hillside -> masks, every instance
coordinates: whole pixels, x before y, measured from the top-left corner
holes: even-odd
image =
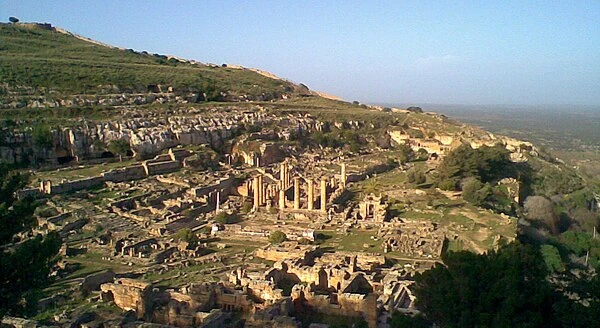
[[[600,268],[600,240],[595,237],[599,219],[600,187],[534,144],[490,132],[417,107],[405,109],[370,106],[333,99],[256,69],[216,66],[108,46],[43,25],[0,24],[0,174],[9,168],[27,173],[29,181],[14,190],[19,199],[36,199],[35,226],[11,240],[58,231],[65,250],[46,287],[25,302],[38,310],[35,318],[53,328],[89,319],[89,326],[120,326],[132,308],[138,319],[181,328],[209,324],[222,313],[230,322],[222,327],[242,327],[247,320],[255,327],[279,327],[281,322],[292,322],[287,327],[308,327],[311,322],[342,326],[375,327],[392,316],[422,312],[427,320],[440,321],[420,304],[440,300],[439,309],[458,302],[447,302],[447,295],[456,295],[496,310],[497,298],[522,293],[519,283],[563,302],[555,314],[549,306],[548,322],[581,306],[561,298],[568,294],[600,308],[598,297],[577,286],[590,280]],[[450,319],[480,315],[478,307],[468,305],[457,315],[448,309]],[[502,302],[502,313],[511,313],[524,302]],[[443,270],[465,266],[464,274],[446,275]],[[19,314],[24,302],[14,302],[10,314]]]
[[[0,24],[0,103],[1,107],[18,107],[31,106],[31,99],[36,98],[52,105],[44,107],[56,107],[53,101],[69,95],[90,95],[97,96],[117,94],[173,93],[189,97],[192,102],[203,100],[216,100],[235,101],[280,99],[309,93],[308,89],[283,80],[269,77],[250,69],[225,67],[182,60],[162,55],[104,46],[96,42],[91,42],[48,26],[31,24]],[[32,106],[42,107],[43,103]]]

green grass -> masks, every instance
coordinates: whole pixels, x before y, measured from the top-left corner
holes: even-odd
[[[100,175],[102,173],[113,169],[120,168],[135,164],[135,161],[126,161],[120,162],[109,162],[97,165],[93,165],[50,171],[37,171],[32,178],[33,183],[37,183],[38,179],[45,180],[49,180],[55,183],[61,182],[64,179],[69,181],[84,178],[96,176]]]
[[[446,251],[450,252],[451,251],[456,252],[460,251],[465,250],[465,246],[462,240],[458,239],[459,240],[454,240],[448,241],[448,245]]]
[[[398,189],[397,188],[398,185],[403,185],[406,181],[406,174],[399,169],[394,169],[394,170],[380,174],[375,177],[370,178],[359,182],[354,184],[351,189],[358,194],[367,194],[372,193],[377,195],[380,193],[385,193],[386,191]]]
[[[323,230],[318,233],[324,234],[327,238],[319,245],[325,248],[332,247],[339,251],[353,251],[380,252],[382,251],[381,246],[382,241],[380,240],[375,241],[370,238],[373,236],[377,236],[377,231],[373,230],[368,231],[352,229],[347,236],[343,233],[331,230]],[[364,247],[365,243],[372,247],[366,248]]]
[[[103,255],[102,254],[89,252],[88,253],[68,258],[66,262],[79,264],[78,269],[63,278],[55,281],[47,288],[45,289],[45,293],[49,295],[59,291],[68,289],[69,287],[79,283],[77,279],[86,277],[88,275],[110,269],[117,273],[123,272],[131,270],[131,267],[119,263],[115,261],[107,261],[102,259]]]
[[[101,46],[63,33],[22,27],[10,24],[1,24],[0,29],[0,76],[12,91],[17,90],[24,94],[43,94],[50,97],[52,91],[64,94],[106,94],[126,92],[139,93],[147,93],[147,85],[154,84],[168,85],[182,93],[186,90],[201,91],[210,95],[225,91],[235,95],[247,95],[256,97],[265,93],[277,95],[291,92],[294,88],[291,83],[267,77],[250,70],[183,63],[176,60],[168,60],[163,56]],[[1,95],[9,90],[3,89]]]

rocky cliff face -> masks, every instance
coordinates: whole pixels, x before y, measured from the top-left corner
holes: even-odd
[[[128,141],[134,156],[145,158],[152,156],[166,149],[179,145],[207,145],[216,149],[221,148],[225,142],[240,134],[243,129],[259,128],[268,124],[281,122],[311,131],[317,124],[314,118],[299,116],[280,117],[260,110],[246,111],[235,110],[227,111],[219,109],[196,111],[192,110],[184,112],[173,111],[162,115],[153,114],[145,115],[142,109],[125,113],[124,118],[114,121],[106,121],[92,122],[80,121],[70,127],[54,127],[51,132],[51,146],[41,147],[34,142],[31,128],[32,122],[18,121],[14,128],[5,128],[2,132],[0,151],[0,159],[10,163],[40,161],[59,163],[112,156],[106,149],[112,141],[122,139]]]
[[[71,108],[76,108],[90,106],[123,106],[153,104],[166,104],[164,103],[179,104],[197,103],[207,100],[207,94],[200,92],[193,92],[177,93],[169,92],[167,93],[129,93],[94,95],[47,96],[31,95],[31,96],[20,94],[0,96],[0,108],[8,109],[29,108],[56,108],[60,107]],[[291,96],[287,93],[279,92],[264,93],[259,95],[234,95],[222,92],[219,100],[235,102],[238,101],[269,101],[277,99],[286,99]]]

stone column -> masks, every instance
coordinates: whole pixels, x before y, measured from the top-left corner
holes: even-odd
[[[308,197],[307,202],[308,206],[308,210],[313,210],[314,208],[314,194],[313,181],[312,179],[308,179],[307,184],[307,193]]]
[[[346,186],[346,167],[345,163],[342,163],[341,166],[341,184],[342,188],[345,188]]]
[[[284,162],[283,161],[280,165],[280,177],[281,187],[284,188],[286,187],[285,182],[286,177],[286,173],[285,166],[286,166]]]
[[[300,192],[299,179],[300,178],[296,177],[294,179],[294,209],[300,209]]]
[[[291,180],[290,171],[290,166],[286,163],[285,171],[286,175],[285,184],[285,188],[289,187],[290,185]]]
[[[324,176],[321,180],[321,196],[320,194],[321,200],[321,209],[320,207],[321,212],[326,213],[327,195],[327,180]]]
[[[285,208],[285,190],[282,188],[280,188],[279,193],[279,206],[280,210],[286,209]]]
[[[217,214],[220,208],[220,193],[221,192],[217,191],[216,198],[216,207],[215,211]]]
[[[264,203],[264,192],[263,179],[262,175],[259,175],[258,178],[258,188],[259,194],[258,192],[259,200],[259,205],[263,205]]]
[[[259,179],[257,175],[253,180],[253,197],[255,211],[256,209],[257,211],[260,205],[259,190]]]

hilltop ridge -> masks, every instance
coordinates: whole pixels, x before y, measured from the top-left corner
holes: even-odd
[[[64,107],[60,100],[65,100],[67,106],[73,102],[77,105],[138,104],[158,101],[139,97],[129,101],[120,101],[114,97],[107,97],[101,104],[86,98],[118,94],[140,95],[150,93],[167,93],[173,95],[160,101],[167,102],[232,101],[266,101],[318,95],[303,84],[297,84],[260,71],[239,66],[204,64],[194,60],[115,47],[75,34],[47,23],[25,23],[11,24],[1,23],[0,28],[0,74],[3,83],[0,87],[0,108],[42,107]],[[81,99],[74,99],[75,94]]]

